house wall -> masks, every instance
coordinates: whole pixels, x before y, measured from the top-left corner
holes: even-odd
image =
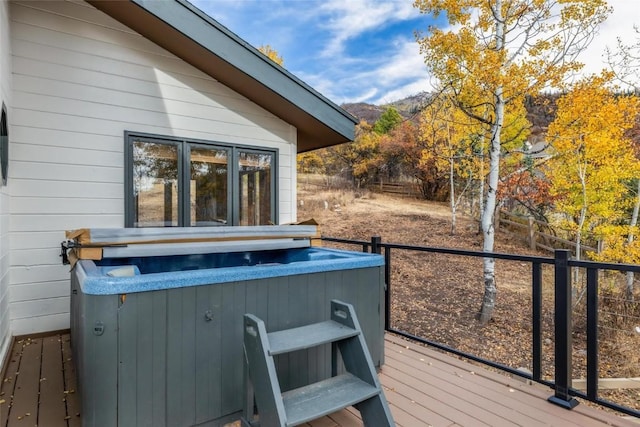
[[[122,227],[124,223],[124,130],[279,148],[279,221],[283,223],[295,220],[295,175],[296,129],[84,2],[16,1],[10,5],[13,72],[13,116],[10,177],[12,186],[10,234],[11,251],[10,286],[11,331],[14,335],[67,328],[69,324],[69,268],[60,264],[59,249],[65,230],[87,227]]]
[[[9,290],[9,266],[10,262],[9,249],[9,187],[0,185],[0,367],[8,350],[10,339]],[[11,59],[9,37],[9,8],[8,3],[3,1],[0,5],[0,107],[3,102],[7,106],[8,119],[11,120]]]

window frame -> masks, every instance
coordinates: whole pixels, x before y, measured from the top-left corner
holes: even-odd
[[[190,173],[191,147],[214,148],[227,150],[229,161],[227,181],[228,188],[227,199],[228,206],[227,213],[227,225],[237,226],[239,221],[239,190],[238,186],[239,166],[239,151],[263,154],[270,154],[272,158],[271,171],[272,177],[270,185],[271,197],[270,196],[272,222],[276,225],[279,221],[278,216],[278,189],[279,169],[278,165],[279,149],[270,147],[262,147],[224,142],[177,137],[129,131],[125,131],[124,140],[124,199],[124,210],[125,228],[139,228],[134,226],[135,214],[134,204],[133,155],[133,142],[136,141],[177,146],[178,160],[178,227],[192,227],[189,209],[190,203],[190,187],[187,183]]]
[[[0,186],[6,186],[8,179],[9,148],[8,116],[7,109],[5,103],[2,101],[0,117]]]

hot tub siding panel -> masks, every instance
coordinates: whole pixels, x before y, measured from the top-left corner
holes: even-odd
[[[74,348],[81,355],[79,373],[83,396],[83,426],[171,426],[218,425],[237,417],[242,408],[243,391],[243,313],[250,312],[262,318],[270,331],[285,329],[328,319],[330,312],[330,300],[336,298],[353,304],[358,314],[374,363],[382,364],[383,267],[366,268],[224,283],[128,294],[122,303],[119,295],[88,295],[80,293],[72,300],[73,324]],[[331,374],[329,344],[319,348],[278,356],[276,363],[283,391],[325,378]],[[105,324],[104,335],[94,335],[92,328],[97,320]]]
[[[86,380],[80,382],[79,390],[82,397],[82,411],[83,425],[116,425],[118,404],[117,394],[118,390],[118,368],[117,351],[118,345],[117,296],[110,296],[106,298],[80,298],[77,307],[80,320],[80,328],[76,335],[78,339],[78,347],[74,349],[74,360],[79,361],[78,372],[83,372],[83,376]],[[102,335],[95,335],[96,321],[105,326]]]

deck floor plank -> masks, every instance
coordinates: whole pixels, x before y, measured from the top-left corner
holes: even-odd
[[[400,410],[415,416],[431,425],[439,427],[449,426],[456,422],[467,425],[488,426],[475,418],[470,416],[456,407],[456,401],[444,401],[437,399],[425,394],[423,390],[411,386],[395,377],[395,372],[392,368],[385,366],[382,371],[380,378],[383,384],[389,389],[385,391],[385,395],[392,408],[392,413],[396,418],[396,412]]]
[[[16,375],[19,371],[19,367],[22,350],[22,345],[16,342],[10,350],[10,353],[7,359],[6,369],[4,373],[4,377],[0,383],[0,427],[4,427],[7,425],[8,415],[10,411],[16,382]]]
[[[469,371],[474,367],[469,366],[463,371],[454,366],[441,364],[429,357],[421,357],[422,360],[416,359],[407,354],[388,351],[387,357],[394,359],[396,365],[401,367],[401,373],[392,376],[396,378],[408,378],[408,383],[413,383],[413,387],[419,390],[424,380],[443,400],[451,410],[465,413],[489,425],[546,425],[553,422],[555,418],[542,413],[538,409],[513,398],[517,394],[521,394],[525,400],[531,398],[514,387],[498,385],[500,392],[486,387],[486,384],[496,384],[481,376],[476,376],[474,371]],[[498,414],[501,420],[496,421],[486,417],[486,410],[493,414]],[[451,418],[457,422],[466,422],[458,417]],[[568,422],[566,426],[578,426],[578,424]],[[485,410],[478,411],[478,407]],[[515,424],[512,420],[519,420]]]
[[[17,427],[26,424],[27,421],[33,420],[33,426],[37,423],[38,408],[40,381],[40,375],[42,348],[42,338],[26,338],[18,342],[22,347],[20,355],[19,371],[15,373],[15,385],[12,402],[11,403],[12,407],[8,415],[7,427]]]
[[[308,422],[307,425],[311,427],[338,427],[338,424],[334,422],[331,418],[330,418],[326,416],[319,419]]]
[[[397,427],[426,427],[529,426],[544,425],[562,427],[601,427],[605,426],[634,427],[638,424],[601,410],[582,404],[570,412],[546,401],[552,393],[550,389],[494,372],[387,333],[385,337],[386,363],[378,374]],[[68,332],[43,338],[26,338],[17,340],[7,360],[5,377],[0,385],[0,408],[0,427],[20,427],[31,424],[24,421],[31,421],[45,427],[81,427],[79,394],[76,390],[76,379]],[[362,427],[360,413],[354,408],[348,408],[304,425],[308,427]]]
[[[531,386],[520,380],[506,377],[499,379],[505,383],[487,379],[482,375],[477,375],[474,367],[469,365],[463,370],[458,371],[453,375],[448,375],[445,369],[459,369],[456,365],[448,365],[433,358],[413,359],[407,355],[397,356],[399,363],[417,371],[422,372],[426,375],[439,378],[468,389],[473,389],[475,394],[481,395],[485,399],[497,402],[504,408],[499,411],[511,419],[520,419],[523,424],[527,419],[532,424],[540,423],[546,425],[556,422],[558,418],[564,418],[567,426],[584,426],[584,422],[576,421],[574,415],[562,408],[556,407],[542,411],[531,403],[531,391],[523,392],[522,387],[530,390]],[[548,406],[545,400],[551,392],[542,392],[536,395],[544,406]]]
[[[67,427],[65,397],[64,390],[64,376],[62,360],[61,343],[60,335],[57,335],[43,338],[42,349],[42,358],[38,420],[39,425]]]
[[[455,368],[447,370],[434,366],[424,358],[413,366],[409,365],[416,360],[398,349],[394,351],[387,351],[386,355],[391,377],[402,382],[416,391],[423,394],[425,399],[432,399],[441,403],[438,405],[426,405],[441,409],[449,408],[448,414],[444,415],[455,421],[466,423],[470,422],[451,415],[452,410],[460,415],[463,413],[474,419],[474,422],[492,426],[513,426],[514,413],[512,408],[497,401],[486,398],[483,394],[476,393],[474,389],[477,382],[473,376],[468,376],[472,381],[462,381],[462,376]],[[533,426],[543,424],[533,419],[522,421]],[[391,364],[390,360],[396,362]]]
[[[348,410],[345,409],[329,415],[328,414],[328,418],[335,422],[338,426],[345,427],[362,427],[362,422],[360,418]]]
[[[411,370],[417,382],[428,381],[428,377],[448,375],[448,379],[468,383],[464,386],[479,397],[485,398],[491,390],[496,392],[494,398],[503,400],[505,408],[510,410],[513,404],[520,411],[525,411],[520,404],[528,405],[527,413],[546,425],[557,426],[579,426],[584,427],[610,425],[634,427],[639,425],[608,412],[596,409],[583,404],[570,411],[547,402],[547,398],[553,394],[552,390],[541,385],[530,385],[523,381],[495,372],[405,340],[392,334],[386,334],[385,356],[387,365]],[[422,364],[434,368],[425,372],[424,367],[419,369]],[[401,351],[404,357],[396,355]]]
[[[80,397],[78,392],[77,394],[77,381],[74,361],[73,361],[69,334],[61,335],[61,343],[64,378],[65,391],[67,392],[65,395],[66,410],[68,419],[68,427],[81,427],[80,408]]]

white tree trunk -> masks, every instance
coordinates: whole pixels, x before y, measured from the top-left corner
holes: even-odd
[[[484,212],[485,200],[485,158],[484,139],[484,135],[481,135],[479,144],[480,150],[479,155],[480,159],[479,178],[478,199],[480,218]],[[482,232],[481,221],[480,223],[478,231]],[[484,118],[486,120],[486,114]]]
[[[583,233],[582,232],[584,225],[586,221],[586,217],[588,206],[587,194],[586,189],[586,170],[587,166],[585,161],[585,164],[579,167],[578,175],[580,180],[582,195],[582,205],[580,210],[580,214],[578,224],[578,228],[576,238],[576,251],[575,255],[577,261],[581,259],[581,241]]]
[[[457,205],[455,197],[454,172],[454,160],[453,156],[449,156],[450,176],[450,197],[451,219],[451,227],[450,234],[455,236],[456,228],[456,221]]]
[[[487,195],[482,215],[481,222],[483,237],[483,252],[493,252],[495,239],[494,220],[499,173],[500,147],[500,125],[497,121],[493,126],[490,150],[490,167],[487,191]],[[495,279],[495,259],[487,257],[483,259],[484,295],[478,318],[480,323],[484,325],[491,319],[495,303],[497,291]],[[497,112],[500,109],[503,114],[503,104],[498,104]]]
[[[494,218],[497,199],[497,193],[499,178],[499,170],[501,151],[501,132],[504,119],[504,112],[505,108],[504,101],[503,87],[499,84],[494,92],[495,102],[495,119],[491,128],[491,138],[489,151],[490,159],[490,167],[486,200],[481,220],[483,239],[483,252],[493,252],[495,239]],[[492,317],[496,301],[497,289],[495,277],[495,259],[487,257],[483,259],[484,294],[482,304],[478,314],[478,320],[483,325],[487,324]],[[501,52],[505,47],[504,42],[505,24],[502,18],[502,0],[496,0],[493,10],[496,24],[496,50]]]
[[[578,171],[582,192],[582,205],[579,218],[576,237],[576,247],[575,256],[576,260],[580,260],[582,247],[581,247],[583,232],[583,228],[586,221],[586,217],[588,206],[588,202],[586,190],[586,171],[587,165],[585,161],[585,164],[579,166]],[[578,286],[581,281],[580,270],[578,267],[574,267],[572,277],[572,295],[576,304],[579,302],[586,291],[586,286],[582,291],[578,297]]]

